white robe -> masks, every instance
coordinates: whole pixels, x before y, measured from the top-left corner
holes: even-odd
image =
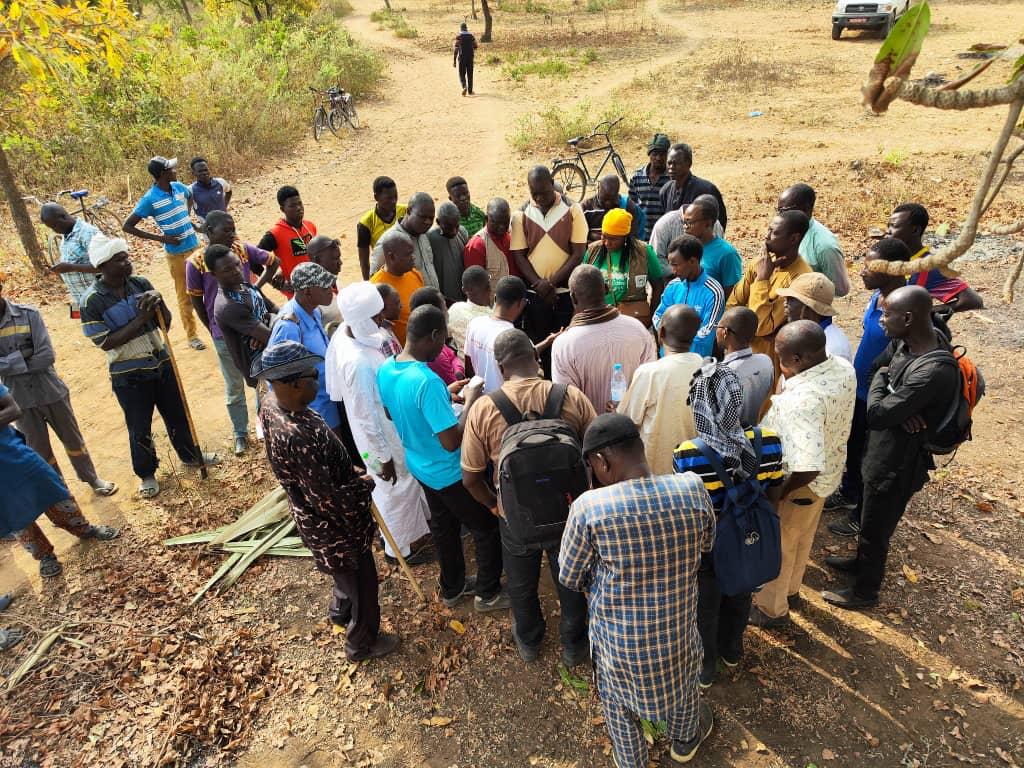
[[[371,463],[374,458],[385,464],[389,459],[394,461],[397,480],[394,485],[371,472],[376,482],[371,496],[403,555],[408,555],[411,544],[429,532],[427,521],[429,510],[421,487],[408,470],[403,447],[391,420],[386,416],[376,381],[377,369],[386,361],[380,351],[357,341],[348,335],[347,326],[342,324],[331,338],[325,358],[326,388],[331,399],[344,403],[354,441],[360,453],[367,453]],[[385,552],[393,557],[390,545],[386,545]]]

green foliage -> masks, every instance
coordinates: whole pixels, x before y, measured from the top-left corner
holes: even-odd
[[[642,730],[646,741],[653,746],[655,742],[664,737],[667,733],[667,722],[662,720],[657,722],[643,719],[640,720]]]
[[[655,131],[652,112],[643,112],[625,106],[615,99],[601,109],[595,109],[587,99],[577,105],[567,109],[557,104],[553,104],[533,115],[526,115],[517,122],[509,138],[512,147],[521,152],[531,152],[545,149],[559,151],[564,150],[566,139],[580,135],[588,135],[595,125],[603,121],[613,121],[621,116],[625,118],[612,131],[613,144],[630,139],[646,139]]]
[[[1012,82],[1024,74],[1024,55],[1021,55],[1015,62],[1012,69],[1011,75],[1008,82]]]
[[[590,64],[598,60],[598,51],[594,48],[588,48],[581,52],[575,48],[564,49],[556,51],[546,48],[537,50],[523,51],[512,51],[508,53],[502,71],[504,77],[520,83],[528,76],[566,78]]]
[[[409,25],[404,15],[399,11],[385,8],[372,12],[370,16],[371,21],[378,24],[382,28],[388,28],[392,30],[395,36],[403,39],[416,38],[418,34],[417,30],[413,27]]]
[[[894,168],[898,168],[905,163],[909,157],[909,153],[901,149],[896,148],[885,151],[882,151],[882,159],[884,163]]]
[[[876,65],[890,58],[890,66],[894,71],[910,59],[915,59],[920,52],[930,25],[930,7],[926,1],[909,8],[893,27],[875,58]]]
[[[584,692],[590,691],[588,682],[584,679],[575,675],[564,666],[560,664],[559,669],[560,680],[566,687],[577,691]]]
[[[255,159],[289,151],[308,130],[314,103],[307,86],[322,88],[338,83],[359,98],[377,88],[386,68],[382,56],[354,42],[335,16],[340,8],[337,4],[308,18],[287,23],[282,19],[247,25],[228,15],[207,18],[201,30],[185,27],[178,32],[173,45],[127,48],[122,78],[90,77],[75,81],[76,102],[63,101],[58,109],[36,110],[0,138],[12,150],[11,159],[25,188],[41,193],[88,183],[115,194],[131,174],[133,192],[148,184],[144,161],[155,153],[187,159],[199,153],[208,158],[218,174],[239,176],[251,173]]]
[[[620,10],[629,7],[636,8],[636,4],[635,0],[587,0],[585,10],[589,13],[596,13],[613,10]]]

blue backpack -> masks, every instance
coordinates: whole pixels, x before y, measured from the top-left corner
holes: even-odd
[[[756,591],[779,575],[781,567],[781,538],[779,517],[755,473],[737,484],[722,463],[717,453],[697,437],[692,442],[712,468],[725,489],[725,497],[717,523],[715,543],[712,554],[715,573],[721,592],[726,595],[738,595]],[[759,427],[753,427],[753,446],[756,459],[756,467],[760,467],[762,456],[762,434]]]

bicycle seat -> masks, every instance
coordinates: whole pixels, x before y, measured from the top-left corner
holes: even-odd
[[[86,197],[89,193],[88,189],[79,190],[70,192],[69,196],[73,199],[80,200]]]
[[[585,137],[581,136],[578,136],[571,139],[567,140],[567,144],[570,146],[575,146]]]

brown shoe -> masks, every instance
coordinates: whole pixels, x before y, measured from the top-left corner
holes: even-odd
[[[401,642],[399,636],[394,634],[381,633],[371,647],[364,651],[352,654],[346,653],[347,658],[353,662],[362,661],[371,658],[379,658],[388,655],[397,649]]]

